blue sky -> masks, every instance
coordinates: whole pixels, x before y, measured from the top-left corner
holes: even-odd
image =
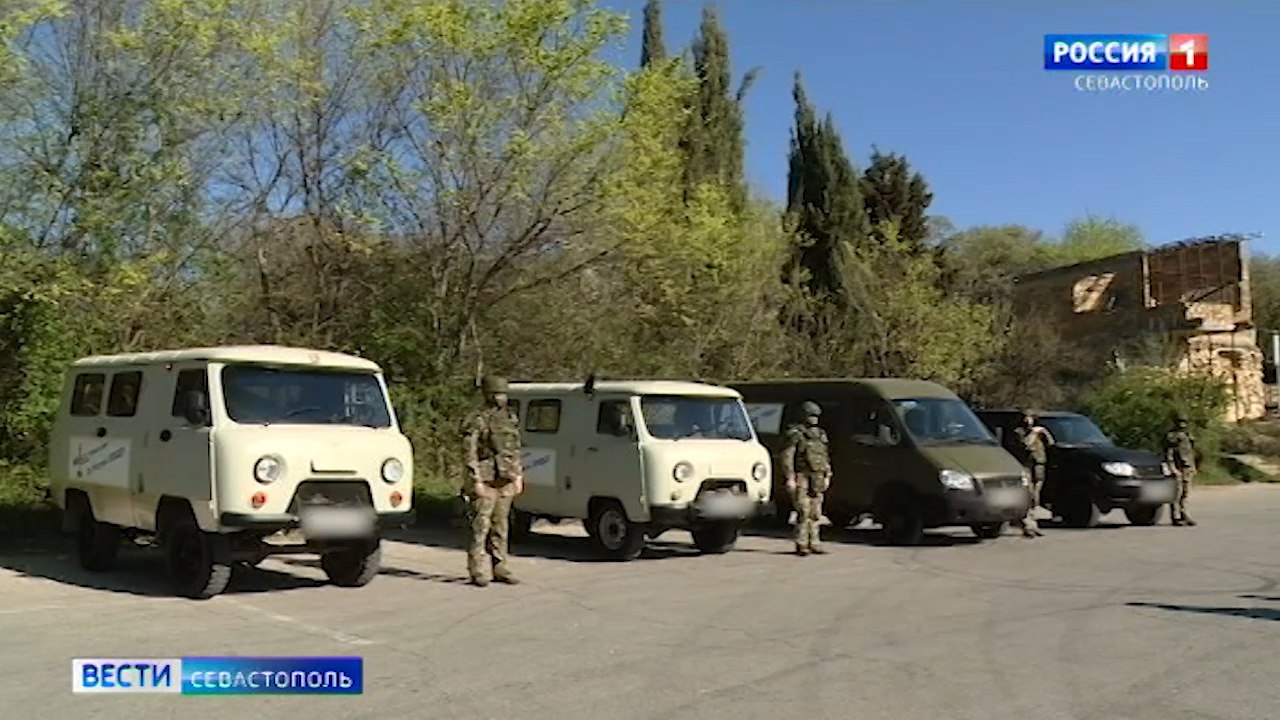
[[[1221,232],[1258,232],[1253,251],[1280,254],[1280,55],[1275,39],[1280,31],[1280,3],[1275,0],[1038,0],[721,0],[716,4],[729,35],[735,74],[759,65],[761,71],[747,101],[747,170],[754,187],[773,198],[785,197],[787,147],[793,112],[792,74],[802,72],[810,99],[834,117],[859,165],[864,167],[872,146],[904,154],[930,183],[936,196],[931,210],[961,227],[1019,222],[1057,235],[1070,220],[1090,213],[1137,224],[1153,245]],[[1209,89],[1200,93],[1142,92],[1097,94],[1076,91],[1073,72],[1043,70],[1043,35],[1057,33],[1197,33],[1210,35]],[[669,53],[684,49],[693,38],[704,1],[667,0],[663,3],[664,31]],[[638,62],[642,0],[602,0],[606,7],[626,12],[633,20],[626,50],[628,63]]]

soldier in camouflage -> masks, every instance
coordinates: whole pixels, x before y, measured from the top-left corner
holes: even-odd
[[[1164,441],[1165,458],[1174,470],[1177,481],[1174,500],[1171,506],[1172,524],[1176,526],[1193,526],[1197,524],[1186,511],[1187,496],[1197,474],[1195,441],[1189,429],[1189,425],[1185,416],[1179,414],[1176,418],[1176,427],[1166,434]]]
[[[816,402],[808,401],[801,406],[806,422],[794,425],[787,430],[786,445],[781,458],[787,488],[796,511],[795,534],[795,551],[797,555],[825,554],[820,541],[820,524],[824,493],[829,487],[832,475],[827,434],[818,425],[821,408]]]
[[[518,583],[508,566],[509,519],[514,498],[523,492],[524,480],[521,462],[521,443],[518,419],[507,403],[507,382],[502,377],[488,376],[481,381],[486,403],[469,417],[465,438],[469,479],[464,485],[463,494],[468,506],[470,525],[468,548],[468,569],[472,583],[481,587],[488,586],[490,565],[494,580],[513,585]]]
[[[1034,512],[1040,501],[1041,490],[1046,476],[1048,447],[1055,442],[1048,429],[1039,424],[1035,416],[1030,412],[1025,412],[1022,425],[1015,430],[1023,451],[1022,460],[1030,476],[1030,492],[1031,500],[1024,518],[1014,521],[1015,526],[1019,526],[1024,537],[1029,538],[1042,537]]]

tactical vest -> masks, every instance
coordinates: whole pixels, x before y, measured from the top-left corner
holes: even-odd
[[[1042,465],[1047,463],[1047,449],[1043,435],[1038,434],[1028,442],[1028,438],[1030,431],[1024,427],[1018,429],[1018,436],[1023,444],[1024,450],[1028,460],[1033,463]]]
[[[478,446],[479,456],[482,463],[490,464],[494,469],[494,484],[504,485],[515,480],[521,473],[520,435],[517,417],[509,409],[495,409],[486,412],[483,417],[485,429],[480,436]]]
[[[1177,465],[1182,468],[1194,467],[1195,451],[1191,436],[1186,431],[1173,431],[1166,436],[1166,445],[1172,452],[1173,457]]]
[[[795,463],[797,472],[809,474],[824,474],[830,471],[831,467],[826,433],[818,426],[797,426],[792,430],[799,435],[800,439],[797,446]]]

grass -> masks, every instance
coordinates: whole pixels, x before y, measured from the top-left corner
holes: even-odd
[[[24,465],[19,465],[0,461],[0,538],[17,538],[57,534],[59,527],[58,509],[47,499],[47,482],[42,472]]]

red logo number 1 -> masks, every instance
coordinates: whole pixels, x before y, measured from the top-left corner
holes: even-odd
[[[1169,39],[1169,70],[1174,71],[1204,71],[1208,69],[1208,36],[1201,34],[1170,34]]]

